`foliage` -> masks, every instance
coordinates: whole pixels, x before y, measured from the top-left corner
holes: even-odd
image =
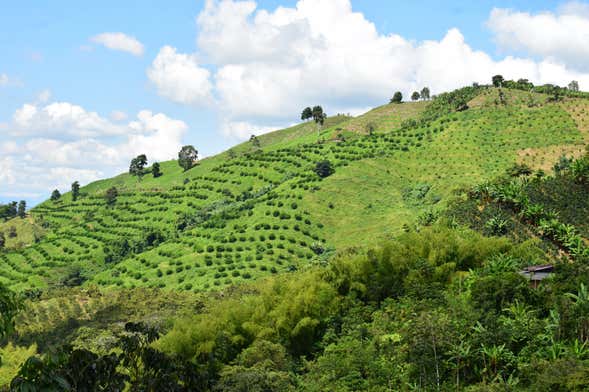
[[[13,218],[17,216],[17,203],[18,202],[14,201],[7,204],[0,204],[0,219],[5,220],[7,220]]]
[[[323,108],[320,106],[314,106],[311,111],[311,114],[313,119],[316,124],[323,126],[324,122],[327,117],[326,113],[324,113]]]
[[[398,104],[402,103],[403,97],[402,93],[399,91],[398,91],[394,93],[392,99],[391,97],[390,103],[394,103]]]
[[[428,87],[424,87],[421,91],[420,93],[420,97],[424,100],[429,100],[430,98],[430,89]]]
[[[106,203],[108,206],[112,206],[116,203],[118,196],[118,191],[116,187],[111,187],[106,191],[105,196]]]
[[[157,178],[161,176],[162,174],[160,166],[161,165],[157,162],[156,162],[152,165],[152,169],[151,171],[154,178]]]
[[[329,160],[324,160],[316,163],[314,170],[317,175],[321,178],[325,178],[331,175],[335,172],[335,170],[333,166]]]
[[[306,107],[302,112],[301,116],[301,120],[305,121],[310,119],[313,118],[313,112],[311,108],[310,107]]]
[[[22,200],[21,200],[18,205],[17,210],[17,216],[22,219],[24,219],[26,216],[26,201]]]
[[[0,284],[0,338],[3,338],[14,331],[14,320],[20,306],[20,302],[18,296],[10,290],[5,286]]]
[[[56,201],[57,201],[61,198],[61,194],[59,190],[57,189],[55,189],[52,193],[50,199],[55,202]]]
[[[130,165],[129,169],[129,173],[130,175],[140,177],[144,175],[144,169],[148,162],[147,158],[145,154],[142,154],[132,159]]]
[[[261,144],[259,140],[256,135],[251,135],[250,139],[249,140],[252,145],[256,148],[260,148],[261,146]]]
[[[189,365],[181,363],[148,346],[158,335],[157,331],[142,323],[127,323],[118,344],[119,354],[112,353],[101,356],[84,349],[73,349],[66,347],[56,352],[44,356],[44,358],[30,357],[23,365],[11,384],[11,391],[121,391],[127,388],[134,391],[183,391],[201,387],[198,371]]]
[[[470,87],[466,87],[450,92],[438,95],[427,107],[422,116],[422,121],[429,122],[434,120],[445,114],[457,111],[462,111],[468,108],[468,102],[481,93],[486,88],[479,86],[472,86]]]
[[[162,338],[139,346],[157,348],[152,357],[171,366],[166,369],[129,365],[118,365],[119,374],[173,374],[163,380],[198,379],[196,390],[435,390],[540,388],[542,378],[548,385],[584,385],[583,369],[587,360],[583,308],[573,296],[582,296],[581,283],[586,284],[587,199],[583,165],[571,158],[558,175],[530,176],[522,165],[506,175],[516,157],[535,169],[547,165],[563,151],[578,151],[583,140],[581,101],[576,98],[552,105],[540,93],[508,89],[506,80],[502,89],[505,105],[492,104],[499,91],[485,86],[468,87],[424,102],[385,105],[357,118],[330,116],[320,128],[313,121],[257,137],[232,149],[236,153],[204,158],[196,168],[185,172],[176,161],[161,162],[165,177],[146,176],[140,183],[128,174],[86,185],[78,202],[66,195],[57,203],[46,202],[32,209],[28,217],[0,224],[0,232],[19,232],[0,256],[0,281],[27,294],[27,311],[21,313],[16,344],[24,347],[36,342],[44,359],[53,345],[65,342],[101,357],[119,353],[125,322],[145,322],[161,331]],[[557,272],[534,291],[518,272],[524,266],[554,262]],[[324,182],[312,171],[317,162],[327,160],[338,175]],[[120,191],[114,209],[104,205],[104,193],[113,186]],[[548,369],[571,364],[569,384]],[[45,227],[44,234],[26,237],[25,222]],[[442,215],[454,200],[464,202],[451,218]],[[463,230],[461,222],[492,238]],[[186,294],[186,303],[180,305],[172,298]],[[531,108],[526,103],[531,93],[537,105]],[[370,122],[379,131],[366,136]],[[538,151],[552,154],[541,161]],[[385,238],[382,248],[373,246]],[[522,89],[530,82],[518,81]]]
[[[183,146],[178,155],[178,165],[186,171],[190,169],[194,166],[198,159],[198,153],[196,149],[191,145],[186,145],[188,146]]]
[[[492,83],[494,87],[502,87],[504,82],[504,79],[502,75],[496,75],[492,77]]]
[[[80,185],[78,181],[74,181],[76,182],[72,183],[71,188],[72,201],[76,202],[80,195]]]
[[[368,122],[366,125],[366,132],[368,135],[372,135],[375,133],[376,129],[376,124],[373,122]]]

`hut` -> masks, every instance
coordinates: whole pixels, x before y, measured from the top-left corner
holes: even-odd
[[[544,279],[548,277],[554,272],[554,267],[551,263],[546,265],[530,266],[524,268],[521,272],[519,273],[530,280],[530,284],[533,288],[537,288],[541,284]]]

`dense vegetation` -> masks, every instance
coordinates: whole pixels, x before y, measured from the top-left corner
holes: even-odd
[[[149,151],[130,160],[129,173],[82,187],[74,181],[70,193],[53,192],[48,201],[26,213],[26,204],[0,205],[0,283],[18,293],[19,301],[6,289],[7,308],[0,310],[5,328],[0,383],[18,391],[55,390],[221,391],[484,390],[586,390],[589,386],[589,295],[587,291],[589,220],[589,154],[589,106],[574,84],[563,90],[494,78],[495,87],[475,85],[433,97],[427,88],[412,95],[413,103],[402,102],[402,96],[357,118],[341,115],[327,118],[321,106],[304,108],[300,118],[312,121],[284,130],[255,137],[223,154],[199,161],[195,147],[183,146],[177,161],[148,163]],[[555,272],[535,289],[519,271],[527,266],[554,263]]]

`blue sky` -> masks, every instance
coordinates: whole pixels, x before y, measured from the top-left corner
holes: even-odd
[[[33,204],[45,199],[55,187],[65,190],[75,179],[84,183],[123,171],[134,153],[143,152],[156,160],[171,159],[180,144],[194,144],[204,156],[219,152],[253,134],[296,123],[300,106],[322,103],[328,112],[360,112],[385,101],[397,89],[407,93],[426,84],[436,93],[476,81],[487,81],[493,72],[502,72],[508,77],[527,77],[537,82],[566,84],[572,78],[589,83],[588,70],[583,68],[589,55],[584,52],[589,30],[589,6],[581,2],[520,1],[430,1],[312,0],[290,1],[267,0],[254,2],[177,0],[171,3],[156,0],[82,2],[58,0],[49,2],[11,1],[3,5],[0,19],[0,202],[24,198]],[[103,33],[118,33],[114,48],[108,48]],[[553,35],[546,37],[547,23]]]

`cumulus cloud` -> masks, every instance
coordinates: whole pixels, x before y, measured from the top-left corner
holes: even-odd
[[[116,121],[123,121],[127,119],[128,117],[126,113],[122,111],[116,110],[114,111],[112,111],[110,115],[111,120]]]
[[[589,5],[577,2],[572,2],[564,5],[556,12],[545,12],[534,14],[507,9],[493,9],[487,23],[488,27],[494,32],[497,44],[504,50],[517,50],[533,55],[560,61],[569,66],[589,72],[589,47],[587,43],[589,36]]]
[[[240,140],[244,140],[248,138],[252,135],[260,135],[278,129],[284,128],[287,126],[283,124],[271,126],[272,125],[260,125],[254,124],[244,121],[225,121],[221,126],[221,132],[226,136],[230,138],[235,138]]]
[[[163,46],[147,71],[148,78],[156,87],[159,94],[174,101],[179,103],[192,105],[210,102],[212,95],[212,84],[210,80],[210,71],[200,66],[196,56],[187,54],[178,53],[175,47]]]
[[[42,107],[34,104],[25,104],[13,114],[13,119],[14,127],[12,131],[13,135],[18,136],[37,135],[81,138],[94,137],[105,135],[117,135],[124,134],[129,131],[123,127],[118,126],[101,117],[98,113],[86,111],[83,107],[67,102],[55,102]]]
[[[9,134],[18,135],[14,140],[0,142],[0,196],[35,194],[55,188],[67,190],[68,185],[75,180],[85,183],[101,178],[114,175],[126,170],[130,159],[139,154],[145,153],[151,162],[172,159],[180,148],[188,127],[183,121],[173,119],[162,113],[155,113],[145,110],[140,111],[134,120],[124,124],[115,125],[95,112],[90,112],[80,106],[68,103],[60,102],[42,106],[38,104],[26,104],[15,112],[12,123],[8,125]]]
[[[396,89],[408,94],[427,85],[435,94],[475,82],[488,83],[492,75],[500,73],[509,78],[527,78],[536,83],[552,83],[565,84],[575,78],[583,85],[589,85],[589,75],[572,70],[561,56],[548,56],[539,61],[508,56],[497,62],[484,52],[472,50],[459,30],[451,29],[439,40],[414,42],[394,34],[388,35],[380,34],[373,23],[366,19],[362,13],[354,12],[350,0],[299,0],[293,8],[280,7],[273,11],[259,9],[254,1],[208,0],[204,9],[197,18],[198,34],[197,43],[202,53],[217,67],[214,75],[215,91],[223,119],[222,133],[246,138],[257,124],[288,123],[296,119],[302,107],[321,103],[328,112],[352,112],[356,108],[371,106],[387,101]],[[572,16],[572,3],[560,13]],[[577,49],[585,45],[575,41],[569,45]]]
[[[138,113],[136,121],[129,123],[129,127],[135,131],[135,134],[129,135],[127,143],[123,147],[128,151],[127,156],[134,156],[147,151],[152,160],[168,160],[173,158],[176,153],[180,150],[181,145],[181,141],[187,130],[188,126],[182,121],[173,119],[161,113],[154,114],[150,111],[144,110]]]
[[[112,50],[127,52],[135,56],[142,56],[144,52],[144,47],[142,43],[135,38],[120,32],[105,32],[90,38],[92,42],[102,45]]]

